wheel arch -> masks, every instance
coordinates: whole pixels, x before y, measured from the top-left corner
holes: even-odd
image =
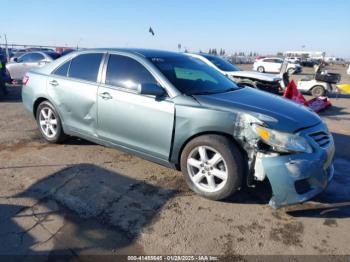
[[[39,97],[34,101],[33,106],[33,115],[36,120],[36,112],[38,107],[42,102],[47,101],[51,103],[52,104],[52,102],[50,102],[50,100],[44,97]]]

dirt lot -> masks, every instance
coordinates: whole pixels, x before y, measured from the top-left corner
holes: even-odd
[[[294,254],[350,254],[350,95],[341,95],[332,98],[333,107],[320,114],[333,133],[336,142],[335,177],[328,189],[316,198],[306,203],[276,210],[267,205],[267,200],[261,190],[243,190],[224,202],[212,202],[197,196],[188,190],[180,173],[118,151],[72,137],[64,145],[49,145],[41,139],[34,120],[24,110],[21,104],[20,87],[11,87],[9,97],[0,99],[0,254],[44,254],[48,256],[55,254],[79,255],[84,254],[151,254],[196,255]],[[343,74],[342,82],[350,84],[350,77],[345,75],[345,68],[335,68]],[[308,68],[306,73],[312,73]]]

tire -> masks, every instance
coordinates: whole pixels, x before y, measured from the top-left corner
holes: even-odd
[[[258,72],[263,73],[265,72],[265,70],[263,66],[259,66],[257,69]]]
[[[311,91],[312,96],[317,97],[324,96],[326,93],[326,91],[324,87],[319,85],[314,87],[313,87]]]
[[[288,75],[293,75],[295,73],[295,69],[291,68],[290,67],[287,71]]]
[[[193,139],[186,145],[181,155],[181,169],[184,175],[186,182],[191,190],[195,192],[199,195],[212,200],[221,200],[228,197],[238,190],[241,186],[244,169],[243,162],[243,155],[237,146],[230,140],[224,136],[216,135],[205,135]],[[208,161],[201,161],[202,155],[206,155]],[[200,153],[205,150],[206,154]],[[221,156],[221,161],[219,156]]]
[[[48,101],[44,101],[40,103],[36,111],[36,119],[38,127],[43,137],[47,142],[52,143],[60,143],[64,141],[67,137],[63,130],[61,120],[57,112],[52,104]]]

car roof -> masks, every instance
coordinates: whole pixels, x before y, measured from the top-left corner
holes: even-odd
[[[90,51],[88,52],[95,51],[102,51],[111,52],[113,51],[118,52],[122,52],[136,54],[140,55],[147,58],[154,57],[167,57],[183,55],[180,53],[172,51],[160,50],[152,49],[132,48],[96,48],[98,49],[93,49],[83,50],[86,51]]]

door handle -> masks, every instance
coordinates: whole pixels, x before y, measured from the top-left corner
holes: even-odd
[[[53,86],[57,86],[60,84],[55,80],[53,80],[48,83]]]
[[[99,96],[103,99],[107,100],[112,99],[112,96],[107,92],[103,92],[105,93],[100,93]]]

